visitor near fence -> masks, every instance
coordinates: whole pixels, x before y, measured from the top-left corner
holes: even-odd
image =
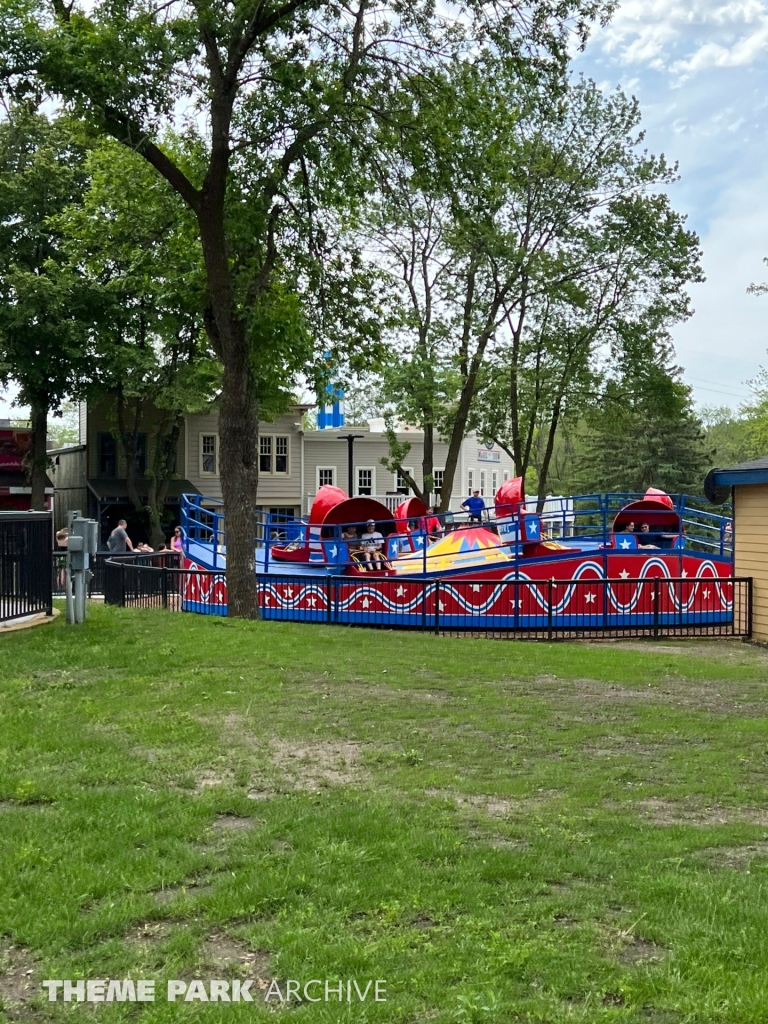
[[[127,550],[134,551],[134,546],[127,532],[127,522],[122,518],[110,535],[107,544],[109,551],[114,554],[125,553]]]

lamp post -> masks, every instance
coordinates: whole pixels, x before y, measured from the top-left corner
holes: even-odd
[[[348,447],[348,489],[349,497],[354,497],[354,492],[353,474],[354,472],[354,440],[363,438],[366,435],[356,435],[351,433],[346,435],[339,435],[338,439],[347,441]]]

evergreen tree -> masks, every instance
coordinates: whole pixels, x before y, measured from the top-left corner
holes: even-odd
[[[643,492],[649,487],[658,487],[670,493],[701,494],[704,476],[712,464],[712,449],[708,447],[701,423],[694,411],[689,388],[679,380],[679,369],[670,365],[663,350],[655,360],[623,363],[618,375],[608,380],[599,399],[587,417],[588,430],[583,453],[579,460],[578,475],[583,492]]]

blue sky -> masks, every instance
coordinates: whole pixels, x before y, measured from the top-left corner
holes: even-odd
[[[621,87],[640,101],[648,149],[678,161],[681,180],[670,190],[675,207],[688,216],[688,225],[701,236],[706,282],[691,288],[695,315],[673,332],[677,355],[699,405],[739,405],[750,393],[745,383],[762,365],[768,365],[768,295],[759,299],[745,292],[750,282],[768,280],[768,267],[761,264],[768,251],[768,1],[759,0],[625,0],[608,26],[594,31],[585,51],[576,58],[573,66],[606,88]]]

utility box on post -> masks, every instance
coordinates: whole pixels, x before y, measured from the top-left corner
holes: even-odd
[[[67,623],[74,624],[84,622],[86,614],[86,601],[88,585],[93,575],[90,569],[90,556],[96,555],[98,544],[98,524],[95,520],[83,518],[79,511],[69,511],[68,516],[69,537],[67,551],[66,589]]]

